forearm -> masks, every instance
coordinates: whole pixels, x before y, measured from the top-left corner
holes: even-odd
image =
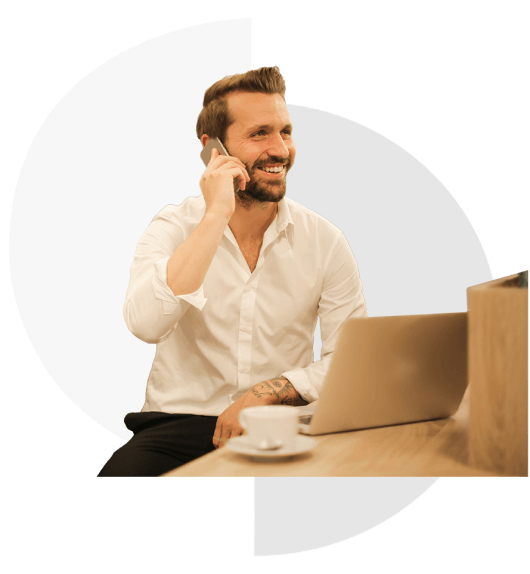
[[[248,389],[256,398],[261,399],[267,404],[279,404],[293,406],[303,406],[307,403],[299,394],[288,379],[282,376],[261,382]]]
[[[175,251],[167,263],[167,283],[175,296],[193,293],[203,284],[205,277],[214,257],[229,220],[229,216],[219,213],[206,213],[197,227]]]

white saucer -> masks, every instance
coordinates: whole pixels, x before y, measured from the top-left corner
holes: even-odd
[[[255,457],[266,458],[286,457],[304,453],[312,449],[318,443],[315,439],[311,437],[301,435],[297,435],[294,445],[290,448],[282,447],[276,450],[262,450],[254,448],[249,444],[247,435],[242,435],[228,440],[225,445],[228,449],[240,454],[243,454]]]

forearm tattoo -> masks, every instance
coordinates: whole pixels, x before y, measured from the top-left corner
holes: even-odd
[[[280,404],[294,406],[300,406],[308,403],[297,393],[292,384],[287,378],[280,376],[280,377],[261,382],[251,387],[250,391],[259,399],[268,396],[275,397],[277,404]]]

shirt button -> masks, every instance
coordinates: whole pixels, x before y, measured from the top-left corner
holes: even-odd
[[[241,373],[248,373],[249,371],[248,367],[241,367],[240,370]]]

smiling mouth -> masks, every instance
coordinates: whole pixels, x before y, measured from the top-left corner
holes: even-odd
[[[280,165],[282,166],[266,167],[267,166],[262,167],[258,167],[259,170],[271,174],[280,174],[284,172],[285,165]]]

